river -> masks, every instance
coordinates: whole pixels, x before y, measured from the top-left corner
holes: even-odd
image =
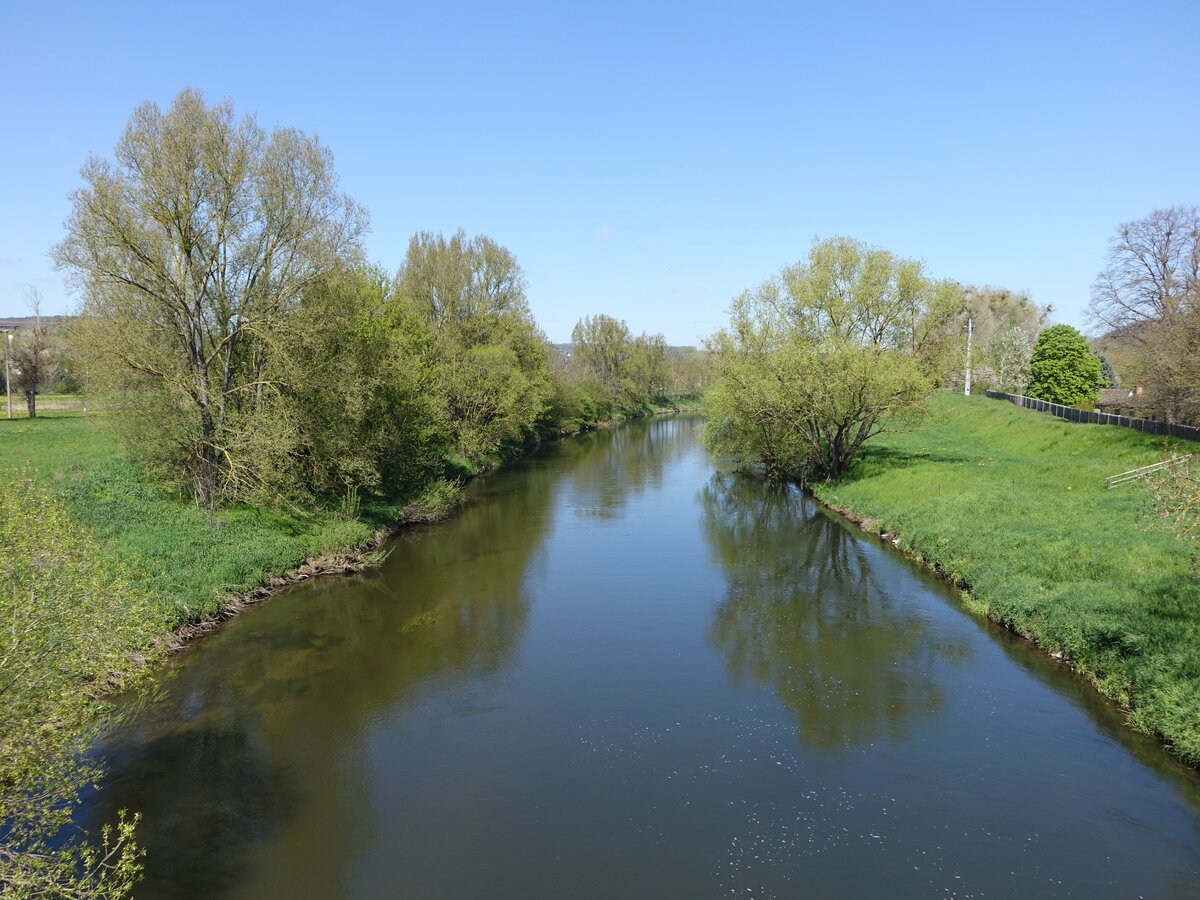
[[[119,807],[141,811],[147,873],[136,897],[334,898],[1079,897],[1200,897],[1200,780],[1149,739],[1123,728],[1120,715],[1071,673],[960,607],[953,590],[874,539],[825,514],[798,491],[721,471],[698,445],[698,418],[640,421],[551,445],[470,485],[465,506],[448,522],[406,532],[378,571],[301,585],[251,609],[171,662],[147,699],[96,748],[110,769],[102,789],[87,799],[85,822],[110,821]]]

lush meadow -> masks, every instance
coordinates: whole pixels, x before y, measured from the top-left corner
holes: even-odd
[[[123,452],[104,414],[0,422],[0,472],[6,480],[23,471],[64,501],[74,522],[90,531],[101,547],[139,576],[168,628],[214,614],[229,594],[246,591],[314,556],[337,552],[366,543],[376,530],[401,517],[404,504],[365,504],[353,510],[325,509],[269,511],[236,504],[216,511],[211,518],[190,499],[145,477]]]
[[[1072,423],[993,400],[942,393],[932,399],[932,418],[915,430],[880,435],[867,444],[847,474],[838,481],[811,485],[820,500],[857,518],[870,530],[893,535],[899,548],[919,556],[970,591],[963,599],[973,608],[1033,638],[1048,651],[1066,657],[1105,694],[1131,709],[1131,725],[1164,736],[1185,760],[1200,763],[1200,586],[1194,548],[1154,527],[1145,486],[1139,483],[1108,490],[1104,478],[1160,459],[1163,439],[1127,429]]]

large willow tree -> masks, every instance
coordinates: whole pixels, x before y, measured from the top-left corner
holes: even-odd
[[[85,184],[73,194],[66,239],[54,249],[56,263],[72,274],[83,291],[85,365],[91,380],[120,390],[134,413],[126,422],[143,426],[136,442],[156,460],[190,484],[199,503],[210,506],[254,481],[265,446],[288,440],[287,419],[276,407],[280,382],[272,373],[277,341],[306,290],[358,253],[367,218],[363,209],[338,191],[331,154],[312,137],[291,129],[277,129],[269,135],[251,117],[237,118],[230,100],[208,106],[199,91],[187,89],[164,112],[151,102],[135,109],[110,161],[91,157],[81,171]]]
[[[919,263],[844,237],[813,244],[808,257],[734,300],[729,327],[709,340],[718,379],[708,393],[706,441],[711,450],[745,463],[761,463],[774,475],[805,480],[834,478],[847,469],[864,441],[903,420],[941,382],[949,352],[956,344],[956,331],[950,325],[965,303],[959,284],[929,278]]]

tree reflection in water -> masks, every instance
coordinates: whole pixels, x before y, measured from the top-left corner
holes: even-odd
[[[795,488],[729,472],[717,472],[700,494],[705,533],[713,558],[723,567],[728,590],[710,625],[709,640],[725,654],[730,675],[737,681],[753,680],[769,686],[797,718],[797,738],[814,748],[832,750],[862,747],[880,740],[899,741],[938,711],[944,700],[938,670],[944,662],[960,660],[971,651],[965,641],[941,635],[904,597],[903,578],[885,582],[889,569],[894,577],[902,570],[879,565],[878,551],[826,516]]]
[[[699,416],[683,416],[666,419],[646,418],[629,421],[615,428],[599,430],[564,442],[559,451],[564,458],[571,460],[571,482],[577,501],[572,511],[575,515],[585,519],[617,520],[623,515],[627,507],[646,494],[660,488],[666,471],[683,457],[695,451],[696,446],[691,439],[700,422]]]
[[[84,825],[111,820],[119,807],[142,811],[152,825],[138,837],[149,852],[138,896],[217,896],[236,888],[243,892],[253,856],[277,855],[277,879],[295,870],[305,873],[305,884],[274,886],[278,896],[337,896],[344,893],[346,872],[371,837],[375,813],[370,754],[372,735],[389,734],[427,697],[444,696],[461,713],[486,706],[496,678],[510,668],[529,623],[529,601],[523,586],[549,528],[554,479],[551,471],[529,466],[519,472],[499,473],[480,487],[493,495],[488,502],[470,502],[445,524],[403,534],[382,569],[351,578],[328,579],[300,586],[256,608],[190,651],[176,678],[163,678],[161,697],[113,731],[96,751],[105,757],[110,775],[89,807]],[[294,867],[289,858],[338,860],[339,865]],[[293,816],[299,806],[320,814]]]

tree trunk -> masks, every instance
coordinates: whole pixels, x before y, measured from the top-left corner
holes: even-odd
[[[31,419],[36,417],[36,393],[33,391],[27,391],[25,392],[28,416]]]

